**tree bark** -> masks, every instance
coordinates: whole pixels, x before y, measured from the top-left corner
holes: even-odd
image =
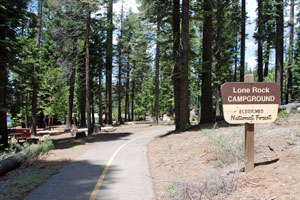
[[[25,104],[25,127],[28,128],[29,126],[29,117],[28,110],[28,106],[30,99],[29,91],[27,90],[26,89]]]
[[[31,114],[32,112],[31,121],[31,132],[34,136],[35,135],[38,133],[36,131],[37,121],[36,117],[37,111],[38,91],[38,83],[37,76],[38,67],[36,62],[34,65],[33,74],[34,72],[33,79],[33,86],[32,97]],[[38,51],[37,54],[37,60],[39,61],[40,48],[41,44],[42,30],[42,14],[43,0],[38,0],[38,15],[37,28],[36,47]]]
[[[288,66],[288,70],[287,77],[288,75],[287,86],[286,99],[286,103],[288,103],[290,99],[291,101],[292,95],[292,78],[293,78],[292,74],[292,70],[293,58],[294,54],[293,50],[294,44],[293,46],[294,38],[294,8],[295,4],[294,0],[290,0],[290,20],[289,24],[290,28],[289,41],[289,49],[288,56],[289,54]]]
[[[283,9],[283,0],[276,0],[276,10],[277,14],[276,21],[276,44],[275,55],[275,82],[279,85],[281,93],[281,97],[280,100],[279,105],[282,104],[283,90],[283,45],[283,38],[284,30],[283,22],[284,24]]]
[[[119,55],[119,64],[118,81],[118,120],[120,123],[121,125],[122,121],[122,115],[121,117],[122,111],[121,105],[122,99],[121,93],[122,89],[122,55],[123,47],[122,43],[123,35],[123,2],[122,0],[121,17],[121,26],[119,42],[119,49],[118,47]]]
[[[180,1],[178,0],[173,0],[173,7],[172,14],[173,20],[172,24],[173,34],[173,60],[174,64],[173,75],[174,94],[175,114],[175,130],[178,131],[180,130],[180,69],[181,71],[180,62]]]
[[[108,119],[106,119],[108,124],[112,124],[112,65],[113,49],[112,45],[113,37],[113,0],[109,0],[108,4],[107,19],[108,24],[107,35],[107,44],[106,63],[106,71],[107,91],[107,99],[108,105],[107,103],[108,109],[107,108],[108,113]]]
[[[80,94],[81,92],[80,103],[80,126],[81,128],[85,128],[87,126],[86,123],[86,80],[85,65],[82,64],[80,67],[81,69],[81,75],[80,79],[81,85],[80,87],[81,89]]]
[[[78,42],[77,37],[74,41],[74,45],[72,55],[73,60],[71,70],[70,81],[69,96],[68,109],[68,113],[66,123],[66,129],[71,129],[72,127],[72,117],[73,113],[74,97],[75,82],[76,74],[76,70],[77,54]]]
[[[131,99],[131,119],[133,122],[135,118],[134,114],[135,108],[135,78],[134,71],[133,69],[132,80],[132,91],[131,96],[132,94]],[[135,67],[135,62],[134,64],[134,69]]]
[[[128,66],[126,78],[126,92],[125,97],[126,95],[125,100],[125,121],[131,120],[130,119],[129,104],[129,98],[130,82],[130,69],[129,64],[128,62]]]
[[[271,44],[267,41],[267,45],[266,47],[264,57],[265,55],[264,61],[265,59],[264,73],[264,77],[267,77],[268,75],[269,62]]]
[[[88,133],[89,135],[92,134],[93,130],[93,128],[91,120],[91,114],[90,101],[91,103],[90,94],[90,77],[89,56],[89,46],[90,28],[90,18],[91,12],[89,6],[89,4],[87,4],[87,15],[86,28],[85,45],[86,43],[85,49],[86,53],[85,58],[85,64],[86,82],[86,107],[88,122]]]
[[[181,75],[180,88],[180,131],[185,131],[190,124],[189,118],[190,114],[189,107],[189,81],[188,77],[189,69],[189,17],[189,6],[190,8],[189,0],[182,0],[182,57],[181,72],[180,77]]]
[[[203,55],[202,72],[202,76],[201,99],[201,119],[200,123],[210,123],[214,121],[213,109],[212,102],[212,79],[211,75],[212,61],[212,25],[212,0],[204,0],[203,6],[204,10],[204,14],[203,35]]]
[[[242,17],[241,34],[241,46],[240,63],[240,82],[244,82],[245,66],[245,47],[246,29],[246,0],[242,0]]]
[[[220,104],[221,96],[220,88],[221,76],[221,67],[223,62],[221,53],[223,45],[223,40],[222,36],[223,26],[224,20],[223,22],[224,16],[224,4],[221,0],[217,0],[216,3],[217,8],[216,15],[216,41],[214,53],[215,55],[215,63],[214,68],[216,79],[215,83],[216,95],[216,117],[219,118],[220,118],[221,114],[221,108],[220,110],[221,102]]]
[[[160,59],[160,41],[159,43],[160,29],[161,24],[160,9],[157,14],[157,35],[156,48],[155,65],[155,108],[154,119],[153,123],[157,125],[158,125],[159,119],[159,83]]]
[[[6,103],[6,85],[7,79],[5,63],[1,61],[0,64],[0,150],[5,148],[8,147],[8,135],[7,128]],[[1,31],[0,36],[1,34],[1,40],[5,40],[5,35],[3,38],[2,35],[3,36],[5,32],[3,31],[4,32]],[[2,53],[3,47],[0,46],[0,53]]]
[[[102,127],[103,125],[103,116],[102,118],[103,113],[102,98],[103,100],[102,95],[102,64],[100,64],[99,73],[99,86],[98,90],[99,106],[99,123]]]
[[[258,28],[257,41],[258,45],[257,56],[258,54],[257,63],[258,63],[257,66],[258,82],[263,82],[263,43],[262,36],[263,32],[262,15],[262,0],[257,0],[258,6],[258,15],[257,24]]]

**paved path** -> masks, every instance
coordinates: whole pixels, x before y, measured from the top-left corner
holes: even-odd
[[[100,142],[99,144],[85,153],[73,162],[61,169],[59,173],[53,176],[45,183],[39,187],[26,198],[26,200],[83,200],[88,199],[92,200],[96,199],[105,200],[145,200],[153,198],[153,193],[146,154],[146,144],[152,139],[157,136],[165,134],[170,131],[174,130],[174,126],[162,126],[153,128],[113,141]]]

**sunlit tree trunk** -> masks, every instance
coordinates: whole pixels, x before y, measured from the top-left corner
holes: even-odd
[[[173,60],[174,64],[173,75],[174,94],[175,112],[175,123],[176,131],[180,131],[180,69],[180,19],[180,1],[178,0],[173,0],[173,8],[172,12],[173,22],[172,26],[173,32]]]
[[[289,39],[289,50],[288,54],[289,58],[288,63],[288,68],[287,79],[288,77],[287,84],[286,101],[286,103],[288,103],[290,99],[291,101],[292,95],[292,70],[293,58],[294,54],[293,50],[294,46],[293,44],[294,40],[294,8],[295,4],[294,0],[290,0],[290,20],[289,24],[290,28]]]
[[[77,41],[77,37],[74,41],[74,46],[73,50],[72,55],[73,60],[71,70],[70,80],[69,85],[70,83],[69,90],[69,96],[68,109],[68,113],[66,123],[66,129],[71,129],[72,127],[72,119],[73,111],[74,97],[75,81],[76,75],[76,71],[77,53],[77,45],[78,47]]]
[[[90,28],[90,18],[91,12],[89,6],[89,4],[87,4],[87,19],[86,26],[85,47],[85,62],[86,84],[86,106],[88,126],[88,134],[92,134],[93,130],[93,126],[91,120],[91,114],[90,101],[91,103],[90,96],[90,73],[89,58],[90,60],[89,53],[89,46]]]
[[[31,131],[33,135],[36,135],[37,134],[36,130],[37,122],[37,115],[36,117],[37,111],[38,92],[38,81],[36,76],[38,69],[38,65],[36,62],[34,65],[33,74],[34,72],[33,81],[33,87],[32,96],[31,111],[32,115],[31,116]],[[42,14],[43,0],[38,0],[38,15],[37,28],[36,47],[38,51],[37,56],[38,61],[39,59],[39,55],[41,43],[42,31]]]
[[[181,72],[180,77],[181,75],[180,88],[180,131],[185,131],[189,125],[190,123],[189,118],[190,114],[189,107],[189,81],[188,77],[189,71],[189,21],[190,15],[189,17],[190,7],[189,0],[182,0],[182,48],[181,63],[182,61],[181,68]]]
[[[160,23],[161,25],[160,11],[158,11],[157,18],[157,35],[156,48],[155,65],[155,107],[154,120],[154,124],[158,125],[159,119],[159,82],[160,58],[160,44],[159,40],[160,32]]]
[[[99,86],[98,90],[99,106],[99,123],[102,127],[103,125],[103,116],[102,118],[103,113],[103,109],[102,102],[103,104],[102,100],[103,102],[102,93],[102,64],[100,64],[99,73]]]

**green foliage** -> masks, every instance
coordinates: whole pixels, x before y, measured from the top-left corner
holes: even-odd
[[[165,185],[164,189],[170,196],[174,196],[179,194],[183,192],[173,183],[167,183],[169,184]]]
[[[23,159],[24,159],[24,162],[28,160],[36,159],[37,157],[42,155],[46,153],[50,150],[54,148],[54,145],[52,141],[48,138],[47,137],[44,141],[40,142],[37,142],[39,143],[35,145],[35,144],[32,145],[28,143],[25,143],[23,147],[22,146],[22,151],[24,151],[25,155]]]
[[[14,155],[18,152],[23,151],[24,153],[23,162],[25,162],[29,160],[36,159],[37,157],[42,155],[46,153],[50,150],[54,148],[54,145],[52,141],[48,138],[45,139],[45,140],[36,144],[31,144],[26,142],[22,145],[21,145],[15,141],[16,142],[11,143],[9,147],[7,148],[2,152],[0,152],[0,160],[3,160],[10,157]]]

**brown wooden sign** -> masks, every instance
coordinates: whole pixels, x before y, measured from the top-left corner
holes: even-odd
[[[270,123],[276,120],[278,111],[278,106],[280,95],[280,90],[279,86],[275,83],[253,83],[233,82],[229,82],[222,85],[221,90],[223,106],[224,117],[227,122],[232,124],[257,123]]]

